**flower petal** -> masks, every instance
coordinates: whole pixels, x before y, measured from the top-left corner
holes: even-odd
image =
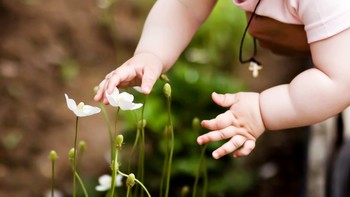
[[[133,106],[131,110],[135,110],[140,108],[144,105],[141,103],[133,103]]]
[[[119,102],[119,106],[121,110],[132,110],[132,109],[134,106],[135,105],[131,102],[126,101],[124,100],[120,100]]]
[[[122,185],[122,180],[123,176],[119,174],[117,174],[116,179],[116,181],[115,186],[118,187],[122,186],[123,184]]]
[[[126,92],[123,92],[119,94],[119,100],[118,98],[119,102],[121,100],[129,102],[133,102],[134,98],[134,96],[133,95]]]
[[[100,191],[106,191],[110,189],[110,186],[103,185],[99,185],[95,187],[95,190]]]
[[[119,91],[116,87],[111,95],[106,92],[108,91],[105,91],[105,95],[110,105],[115,106],[113,107],[118,107],[118,101]]]
[[[98,180],[99,184],[104,185],[110,185],[111,183],[112,178],[111,177],[110,175],[105,175],[107,174],[100,176]]]
[[[100,185],[99,185],[94,188],[98,191],[106,191],[110,189],[111,187],[111,176],[109,175],[103,175],[99,177],[98,181]]]
[[[72,99],[69,98],[67,94],[65,94],[65,95],[67,106],[70,110],[74,111],[77,107],[76,102]]]
[[[89,106],[91,105],[85,105],[83,109],[83,111],[87,116],[99,113],[101,110],[99,107]]]

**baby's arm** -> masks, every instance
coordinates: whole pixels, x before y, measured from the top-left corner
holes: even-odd
[[[260,93],[245,93],[218,95],[213,94],[213,100],[222,107],[229,107],[229,110],[213,119],[202,121],[202,126],[212,131],[197,138],[199,144],[222,140],[231,138],[230,140],[213,152],[213,158],[219,158],[232,152],[236,156],[244,156],[249,154],[255,146],[256,139],[264,132],[265,128],[271,130],[277,130],[308,125],[319,122],[332,116],[340,112],[350,104],[350,64],[347,58],[350,49],[348,45],[350,42],[350,29],[349,29],[337,35],[327,39],[312,43],[310,47],[314,63],[316,67],[303,72],[300,74],[289,84],[273,87]]]
[[[340,112],[350,104],[350,63],[348,59],[350,49],[349,45],[350,41],[350,28],[330,38],[315,42],[310,45],[311,52],[315,68],[310,69],[301,73],[289,84],[279,86],[263,91],[260,96],[260,107],[263,120],[267,129],[274,130],[309,125],[326,119]]]
[[[116,86],[123,87],[137,85],[141,84],[142,92],[149,94],[156,80],[162,72],[166,72],[171,67],[188,44],[198,28],[206,19],[214,7],[216,0],[157,0],[149,14],[146,20],[141,38],[135,52],[134,56],[118,68],[107,75],[105,79],[100,83],[98,92],[95,97],[96,102],[102,99],[106,89],[110,94]]]

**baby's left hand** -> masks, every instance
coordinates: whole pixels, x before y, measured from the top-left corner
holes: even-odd
[[[230,107],[224,114],[219,114],[216,118],[209,120],[203,120],[201,124],[205,128],[212,131],[198,137],[197,140],[198,144],[204,144],[230,138],[231,139],[213,152],[212,156],[216,159],[232,152],[234,157],[247,156],[254,148],[256,139],[266,130],[261,116],[259,104],[259,94],[255,93],[221,94],[213,93],[212,98],[215,103],[223,107]]]

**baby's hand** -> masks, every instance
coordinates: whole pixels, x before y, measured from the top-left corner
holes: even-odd
[[[116,86],[120,88],[124,88],[133,86],[137,86],[141,85],[141,89],[143,93],[148,94],[150,93],[156,81],[160,75],[163,69],[163,65],[159,58],[154,55],[150,53],[139,53],[127,61],[119,67],[113,71],[106,75],[105,79],[100,83],[98,87],[98,91],[93,99],[98,102],[104,98],[104,92],[107,91],[110,95]],[[105,98],[103,103],[107,104],[108,102]]]
[[[213,93],[212,98],[214,102],[223,107],[230,107],[224,114],[220,114],[214,119],[202,121],[202,126],[212,131],[198,137],[197,140],[198,144],[204,144],[230,138],[230,140],[212,153],[212,156],[216,159],[232,152],[234,157],[246,156],[254,149],[256,140],[265,130],[259,107],[259,94],[256,93],[221,94]]]

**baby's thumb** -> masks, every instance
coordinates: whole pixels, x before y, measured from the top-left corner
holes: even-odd
[[[236,98],[235,94],[219,94],[215,92],[212,93],[212,98],[215,103],[223,107],[230,107],[236,102]]]

